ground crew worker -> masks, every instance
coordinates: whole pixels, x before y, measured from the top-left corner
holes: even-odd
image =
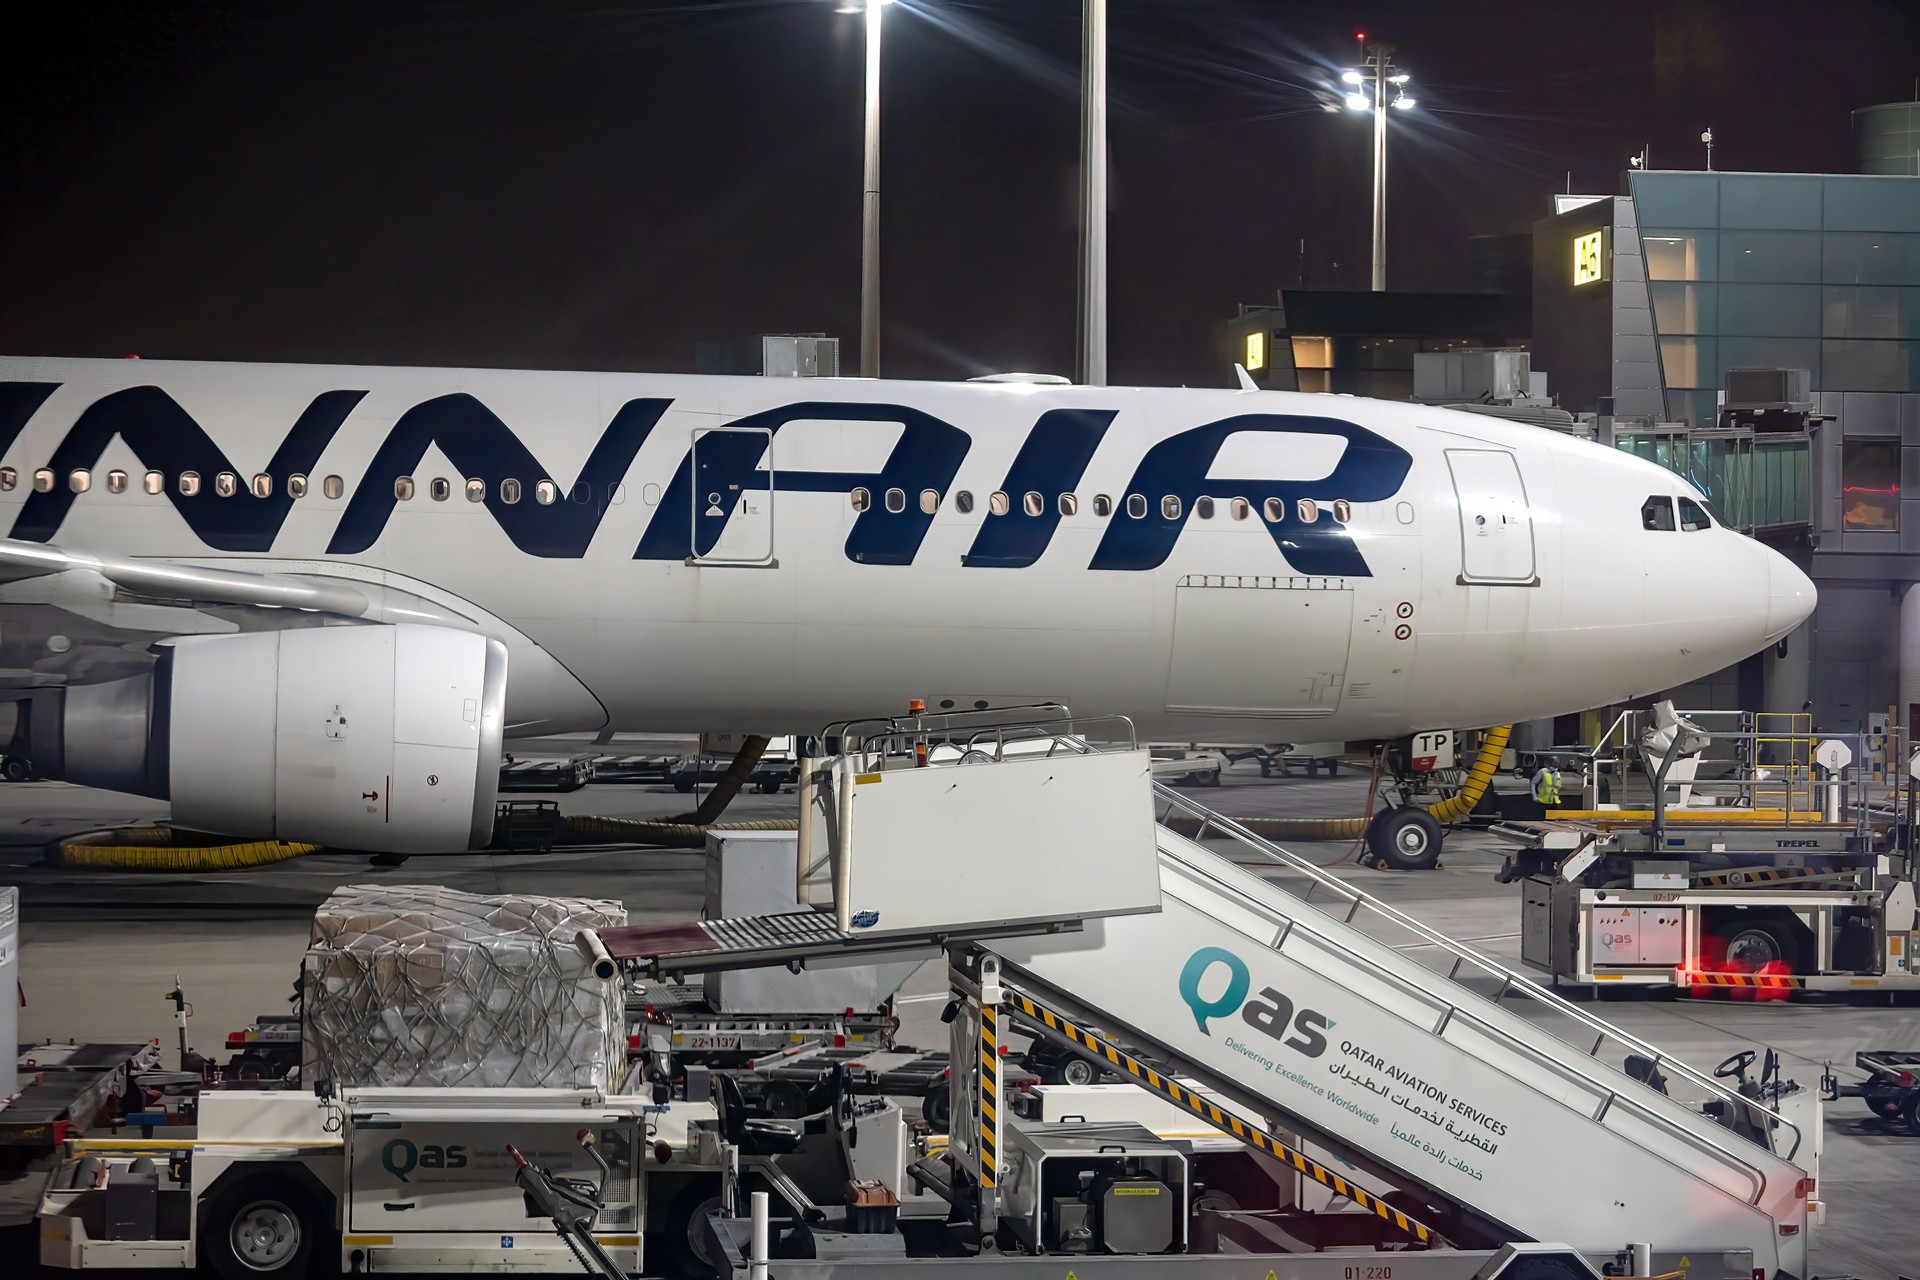
[[[1532,778],[1532,796],[1544,809],[1558,805],[1561,801],[1559,772],[1550,762],[1543,764]]]

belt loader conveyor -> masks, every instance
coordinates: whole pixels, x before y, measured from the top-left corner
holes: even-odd
[[[1081,1044],[1149,1088],[1191,1076],[1219,1103],[1159,1090],[1257,1149],[1328,1169],[1306,1147],[1344,1160],[1350,1199],[1396,1227],[1395,1240],[1456,1245],[1447,1257],[1489,1259],[1506,1242],[1556,1241],[1595,1261],[1611,1260],[1628,1241],[1649,1243],[1657,1269],[1689,1260],[1691,1277],[1805,1277],[1809,1180],[1792,1160],[1802,1136],[1786,1121],[1539,987],[1168,790],[1157,794],[1283,874],[1305,878],[1296,894],[1155,823],[1146,753],[1094,751],[1075,739],[1072,752],[971,751],[956,765],[894,769],[883,747],[818,763],[801,784],[818,897],[850,930],[809,914],[602,933],[611,954],[656,976],[766,963],[819,963],[847,953],[948,954],[964,1015],[953,1018],[954,1058],[993,1069],[953,1075],[955,1130],[944,1173],[929,1178],[990,1231],[1007,1158],[992,1134],[999,1057],[981,1052],[1006,1013]],[[1771,1143],[1763,1146],[1600,1059],[1602,1050],[1631,1056],[1757,1123]],[[1356,926],[1402,928],[1454,958],[1450,975],[1437,974]],[[1576,1042],[1556,1038],[1507,1006],[1515,997],[1565,1020]],[[1299,1258],[1267,1259],[1280,1278],[1321,1274]],[[1395,1254],[1403,1276],[1477,1273],[1408,1266],[1430,1254]],[[1100,1028],[1091,1041],[1048,1027],[1048,1016],[1077,1030]]]

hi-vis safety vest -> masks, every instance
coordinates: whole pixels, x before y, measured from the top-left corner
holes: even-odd
[[[1550,766],[1544,766],[1536,773],[1532,781],[1532,790],[1534,798],[1542,804],[1556,804],[1560,802],[1560,780],[1558,771]]]

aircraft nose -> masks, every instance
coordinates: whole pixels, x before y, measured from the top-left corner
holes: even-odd
[[[1768,548],[1764,553],[1768,562],[1769,596],[1765,637],[1769,644],[1792,632],[1812,614],[1817,600],[1817,592],[1810,578],[1784,556]]]

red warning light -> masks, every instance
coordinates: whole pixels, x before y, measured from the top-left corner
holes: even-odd
[[[1366,34],[1364,31],[1356,32],[1356,40],[1363,41],[1366,39]]]

